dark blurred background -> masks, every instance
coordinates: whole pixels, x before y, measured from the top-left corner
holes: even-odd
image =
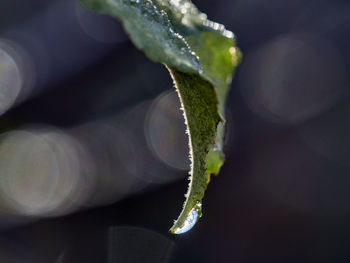
[[[180,211],[187,187],[188,153],[183,121],[169,75],[162,65],[152,63],[132,45],[118,23],[112,19],[85,10],[74,0],[0,0],[0,263],[51,263],[218,262],[336,262],[350,262],[350,93],[348,89],[350,64],[350,2],[346,0],[214,0],[193,1],[212,20],[222,23],[236,34],[244,59],[236,74],[228,100],[228,129],[225,148],[227,160],[219,176],[210,183],[203,205],[203,218],[190,232],[178,237],[166,233]]]

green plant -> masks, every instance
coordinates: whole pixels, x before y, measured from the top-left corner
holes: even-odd
[[[168,69],[172,77],[182,105],[188,133],[191,163],[190,182],[183,209],[180,215],[170,230],[173,233],[178,234],[188,231],[196,222],[201,215],[201,202],[212,174],[217,175],[224,161],[223,147],[224,127],[225,121],[224,114],[226,97],[235,67],[239,64],[241,54],[236,45],[233,33],[225,29],[223,25],[208,20],[206,15],[202,13],[188,0],[79,0],[86,8],[116,17],[120,20],[135,46],[144,52],[151,60],[164,64]]]

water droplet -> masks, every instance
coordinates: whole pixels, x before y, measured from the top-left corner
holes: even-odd
[[[131,3],[135,3],[136,4],[140,3],[140,0],[130,0]]]
[[[201,209],[202,205],[199,201],[192,209],[188,215],[183,225],[175,230],[174,233],[175,234],[182,234],[187,232],[192,229],[195,224],[196,224],[198,220],[202,215],[202,211]]]

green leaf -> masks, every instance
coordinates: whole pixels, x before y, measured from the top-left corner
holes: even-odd
[[[219,172],[224,160],[223,148],[225,116],[225,101],[234,70],[240,61],[241,54],[235,42],[233,33],[225,29],[223,25],[209,21],[206,15],[202,13],[188,0],[79,0],[83,5],[89,9],[113,16],[120,20],[135,46],[144,52],[151,60],[164,64],[168,69],[174,81],[181,103],[189,137],[190,156],[191,160],[190,183],[183,209],[180,215],[170,230],[172,233],[179,234],[188,231],[196,222],[201,215],[201,203],[211,175]]]

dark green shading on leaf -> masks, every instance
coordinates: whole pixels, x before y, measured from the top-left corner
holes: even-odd
[[[79,0],[85,7],[118,18],[134,44],[152,60],[164,64],[168,69],[174,81],[184,113],[190,141],[190,154],[192,161],[190,183],[183,209],[179,217],[170,230],[173,233],[184,233],[192,227],[201,215],[201,203],[211,175],[219,172],[224,160],[223,147],[225,101],[234,70],[239,63],[241,55],[236,46],[232,32],[225,30],[224,26],[207,20],[206,15],[202,13],[188,0]]]

